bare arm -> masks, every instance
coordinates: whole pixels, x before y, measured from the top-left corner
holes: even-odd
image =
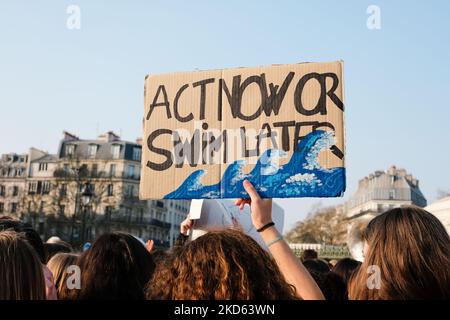
[[[286,281],[295,287],[297,296],[306,300],[323,300],[324,297],[319,287],[309,273],[284,240],[279,240],[268,247]],[[256,229],[258,229],[272,221],[272,199],[261,199],[259,195],[249,181],[244,181],[244,187],[251,199],[239,199],[235,202],[242,209],[247,202],[251,208],[251,214],[253,223]],[[260,233],[265,243],[269,243],[281,236],[274,225],[268,228]]]

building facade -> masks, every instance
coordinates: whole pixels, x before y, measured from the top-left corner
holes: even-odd
[[[450,234],[450,196],[446,196],[440,199],[439,199],[426,207],[424,209],[436,216],[442,223],[446,229],[449,234]]]
[[[44,239],[54,235],[76,244],[94,240],[101,233],[118,230],[130,233],[144,240],[154,239],[156,246],[168,247],[179,234],[179,224],[187,214],[189,209],[188,201],[180,200],[155,200],[139,201],[140,164],[142,148],[140,143],[126,142],[112,132],[108,132],[92,140],[83,140],[65,131],[64,136],[59,145],[57,153],[53,155],[33,148],[26,155],[3,155],[0,167],[0,209],[0,213],[17,217],[31,223]],[[87,185],[90,195],[88,204],[83,203],[83,196]]]
[[[2,155],[0,161],[0,215],[17,215],[19,212],[19,206],[21,199],[21,195],[23,194],[26,185],[25,180],[28,164],[28,154],[19,154],[11,153]]]
[[[363,257],[363,244],[361,240],[361,234],[366,225],[376,216],[388,210],[405,205],[415,205],[421,207],[425,207],[427,202],[419,187],[419,180],[415,178],[404,169],[398,169],[392,165],[387,171],[376,171],[360,180],[358,186],[356,193],[345,203],[344,208],[349,223],[348,225],[347,244],[351,253],[354,258],[362,261]]]

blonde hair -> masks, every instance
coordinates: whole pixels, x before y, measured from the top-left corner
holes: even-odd
[[[59,253],[55,255],[48,261],[47,266],[51,272],[53,276],[55,281],[55,285],[57,289],[58,299],[63,300],[72,299],[73,295],[67,287],[67,280],[68,276],[67,269],[70,265],[76,264],[78,258],[78,254],[68,253]]]
[[[45,280],[42,265],[35,251],[21,235],[13,231],[0,231],[0,300],[46,300]]]

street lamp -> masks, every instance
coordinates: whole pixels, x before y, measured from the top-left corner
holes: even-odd
[[[81,201],[83,205],[82,227],[82,243],[84,243],[86,234],[86,213],[89,205],[92,199],[93,195],[91,186],[89,182],[85,182],[82,193],[81,194]]]
[[[86,182],[84,185],[83,191],[81,195],[81,200],[83,205],[85,206],[89,205],[93,196],[92,189],[91,191],[91,186],[89,182]]]

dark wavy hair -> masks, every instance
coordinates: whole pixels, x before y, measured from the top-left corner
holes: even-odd
[[[140,241],[129,234],[118,232],[103,234],[93,243],[92,247],[83,253],[79,259],[79,264],[81,271],[81,287],[76,298],[81,299],[144,299],[144,289],[152,274],[155,266],[151,255]]]
[[[214,300],[235,299],[239,300],[258,299],[295,299],[295,292],[293,287],[286,282],[274,260],[266,251],[261,248],[255,240],[240,231],[231,229],[224,231],[212,231],[174,250],[164,263],[159,264],[147,288],[147,299],[165,299]]]

